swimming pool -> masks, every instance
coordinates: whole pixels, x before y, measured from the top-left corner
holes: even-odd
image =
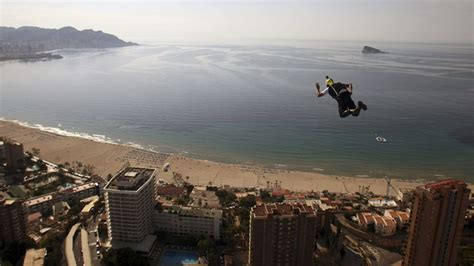
[[[169,250],[165,250],[162,255],[160,259],[159,266],[182,266],[187,264],[196,263],[198,262],[198,253],[193,251],[187,251]]]

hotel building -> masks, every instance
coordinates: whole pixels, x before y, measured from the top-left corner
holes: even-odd
[[[145,239],[146,236],[152,233],[152,220],[155,198],[155,169],[127,167],[111,178],[104,188],[105,194],[105,202],[107,213],[108,231],[109,235],[112,239],[112,246],[117,242],[138,243]]]
[[[307,265],[312,265],[313,249],[314,251],[316,228],[316,210],[311,206],[300,203],[284,203],[280,204],[265,204],[256,206],[251,209],[250,218],[249,255],[249,264],[253,266],[276,265],[302,266]]]
[[[415,196],[412,213],[410,215],[410,222],[408,238],[403,265],[456,265],[456,261],[458,256],[458,248],[463,230],[464,218],[467,207],[470,191],[464,182],[448,179],[416,187]]]
[[[13,199],[6,199],[0,196],[0,242],[22,241],[26,238],[27,226],[27,214],[21,202],[21,201]]]
[[[174,205],[170,207],[159,210],[155,210],[153,216],[153,226],[155,231],[163,231],[183,235],[190,234],[188,235],[213,237],[215,240],[220,239],[220,228],[222,221],[222,210],[200,208],[196,207],[187,207]]]

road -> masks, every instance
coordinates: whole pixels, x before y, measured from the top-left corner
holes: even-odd
[[[81,244],[83,256],[84,266],[92,266],[91,258],[91,254],[89,246],[89,238],[88,233],[83,227],[81,230]]]
[[[65,251],[67,263],[70,266],[75,266],[77,265],[74,253],[74,247],[73,238],[75,233],[81,224],[77,223],[74,225],[73,225],[66,238]]]
[[[93,217],[87,221],[88,243],[90,251],[91,257],[91,261],[92,265],[96,266],[100,266],[101,265],[99,256],[97,255],[97,251],[101,251],[100,248],[97,248],[97,243],[99,243],[99,238],[97,229],[98,225],[98,217],[100,217],[100,213],[99,213],[94,217]]]

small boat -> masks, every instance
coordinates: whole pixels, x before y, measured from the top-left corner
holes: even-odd
[[[388,142],[386,141],[388,140],[382,137],[376,137],[376,141],[382,143]]]

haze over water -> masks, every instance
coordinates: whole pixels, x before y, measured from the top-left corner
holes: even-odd
[[[360,51],[365,43],[343,42],[307,42],[285,46],[235,45],[202,46],[180,45],[143,46],[101,50],[67,50],[59,52],[65,59],[36,63],[1,62],[0,117],[55,127],[70,131],[104,135],[122,142],[132,142],[158,151],[178,153],[193,157],[233,163],[242,163],[343,175],[366,175],[374,177],[388,175],[405,178],[452,176],[474,182],[474,117],[472,103],[474,92],[474,51],[473,47],[397,44],[380,43],[373,45],[391,53],[364,55]],[[358,117],[339,118],[336,102],[331,97],[316,98],[313,87],[316,81],[324,82],[324,75],[330,75],[335,81],[354,83],[354,100],[364,100],[369,109]],[[381,144],[375,140],[376,136],[384,136],[389,142]]]

